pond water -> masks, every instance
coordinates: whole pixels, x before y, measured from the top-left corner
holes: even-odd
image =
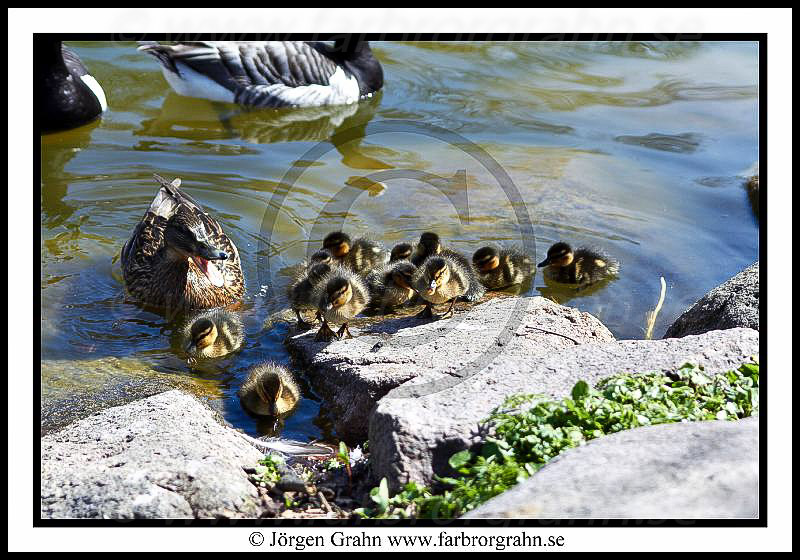
[[[487,242],[522,244],[519,216],[530,215],[538,261],[555,240],[597,246],[621,261],[620,278],[594,291],[552,290],[537,273],[528,293],[545,295],[598,316],[618,338],[643,338],[646,312],[657,303],[662,275],[667,283],[666,299],[653,331],[657,338],[690,303],[758,258],[758,224],[740,177],[758,161],[758,46],[754,43],[377,43],[372,46],[385,71],[384,92],[357,106],[320,110],[247,111],[231,106],[172,94],[155,60],[137,51],[133,43],[69,43],[104,87],[110,107],[102,120],[77,130],[42,136],[41,261],[41,360],[136,359],[158,371],[199,378],[217,385],[213,401],[233,425],[255,435],[270,429],[241,410],[235,394],[251,364],[264,359],[290,363],[282,342],[288,326],[266,319],[285,308],[284,289],[293,265],[319,246],[325,232],[342,227],[355,234],[368,234],[390,245],[432,229],[468,255]],[[125,297],[117,255],[158,189],[153,174],[182,178],[184,188],[219,220],[240,251],[248,288],[244,314],[247,336],[243,351],[202,371],[192,370],[170,341],[171,325],[163,317],[135,306]],[[311,392],[297,413],[286,421],[282,435],[300,439],[332,436]],[[86,378],[57,384],[43,371],[43,395],[92,381]],[[501,188],[492,165],[500,166],[513,181],[513,197]],[[488,153],[490,164],[472,157],[476,149]]]

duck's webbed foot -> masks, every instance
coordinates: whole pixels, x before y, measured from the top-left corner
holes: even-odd
[[[421,319],[432,319],[434,316],[432,309],[432,305],[430,302],[426,302],[425,307],[422,311],[415,316],[416,318]]]
[[[347,338],[353,338],[353,337],[349,330],[348,325],[347,323],[344,323],[336,334],[340,340],[345,333],[347,334]]]
[[[323,320],[322,324],[320,328],[315,337],[315,341],[329,341],[335,338],[339,338],[337,334],[331,329],[327,322]]]
[[[295,309],[294,311],[296,315],[297,319],[297,330],[307,330],[311,328],[313,324],[304,320],[300,314],[299,310]]]
[[[444,318],[448,316],[453,317],[454,315],[454,306],[457,299],[458,298],[453,298],[450,303],[450,305],[445,313],[440,316],[440,318]]]

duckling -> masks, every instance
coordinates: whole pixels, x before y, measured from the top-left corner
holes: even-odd
[[[184,322],[179,330],[179,336],[186,353],[193,359],[205,359],[221,357],[236,351],[240,348],[244,338],[244,330],[242,322],[238,314],[222,309],[213,309],[189,316]]]
[[[386,252],[379,243],[365,238],[358,238],[353,240],[345,233],[338,231],[328,234],[323,241],[323,248],[328,250],[341,265],[346,266],[358,274],[365,276],[372,270],[386,263],[388,259]]]
[[[345,267],[336,267],[316,284],[312,293],[312,301],[317,302],[319,312],[322,319],[322,324],[315,340],[329,340],[335,336],[340,339],[345,332],[352,339],[347,323],[365,308],[369,304],[370,298],[367,286],[362,278],[356,273]],[[340,330],[334,334],[328,322],[342,323]]]
[[[390,255],[390,262],[394,262],[400,260],[409,260],[413,253],[413,246],[409,243],[399,243],[392,248]]]
[[[316,254],[311,259],[311,263],[309,267],[299,274],[288,288],[287,293],[290,304],[297,317],[298,327],[302,329],[306,329],[310,328],[312,323],[307,322],[300,316],[300,311],[316,311],[317,307],[312,297],[314,288],[326,275],[330,273],[333,267],[338,265],[330,263],[315,261]],[[320,318],[318,312],[315,320]]]
[[[545,277],[554,281],[566,284],[576,284],[580,286],[586,286],[614,276],[619,272],[619,263],[597,251],[583,247],[573,250],[570,245],[564,242],[557,242],[549,248],[546,259],[538,264],[538,268],[545,267]]]
[[[370,295],[370,305],[383,310],[390,310],[407,302],[415,295],[415,291],[412,287],[414,275],[417,269],[412,263],[406,260],[396,260],[372,272],[367,276],[366,281]]]
[[[468,281],[468,286],[466,291],[461,297],[468,301],[478,301],[485,293],[485,288],[481,283],[477,273],[472,264],[467,258],[457,251],[442,246],[441,240],[437,233],[429,232],[424,232],[421,237],[410,260],[416,266],[420,268],[427,258],[437,255],[440,256],[446,256],[459,264]]]
[[[242,406],[249,412],[256,415],[278,417],[287,415],[295,410],[301,397],[301,392],[291,373],[284,367],[271,362],[268,362],[251,367],[247,378],[237,393]]]
[[[417,317],[422,318],[434,318],[432,308],[433,304],[451,303],[448,309],[442,316],[453,315],[453,307],[457,298],[465,295],[470,285],[470,279],[469,275],[460,262],[447,255],[440,255],[427,258],[423,264],[417,271],[413,280],[413,287],[426,302],[426,307]]]
[[[489,290],[500,290],[514,285],[523,283],[531,273],[532,265],[530,258],[516,249],[510,248],[502,248],[498,251],[495,247],[487,246],[479,249],[473,254],[472,261],[482,284]]]
[[[154,174],[161,187],[146,213],[122,249],[121,260],[125,285],[129,293],[141,303],[172,310],[199,309],[227,306],[241,300],[245,293],[244,278],[237,249],[218,222],[203,210],[201,206],[181,190],[179,177],[170,182]]]

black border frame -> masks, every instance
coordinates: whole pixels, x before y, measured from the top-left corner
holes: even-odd
[[[640,33],[441,33],[264,33],[174,33],[67,33],[61,34],[33,33],[34,65],[39,47],[36,38],[57,37],[65,41],[105,41],[118,42],[144,40],[170,41],[189,40],[332,40],[346,36],[356,36],[373,41],[598,41],[718,41],[722,42],[751,41],[758,43],[759,184],[765,188],[759,188],[759,262],[765,260],[765,270],[759,269],[760,282],[759,287],[759,360],[765,371],[767,366],[766,344],[767,328],[766,320],[767,298],[766,283],[767,201],[766,196],[767,174],[767,33]],[[146,519],[124,520],[102,519],[45,519],[41,517],[41,469],[33,472],[33,527],[257,527],[270,528],[311,527],[346,528],[382,527],[536,527],[553,529],[575,527],[767,527],[767,443],[768,414],[759,414],[759,517],[755,519],[526,519],[504,520],[480,519],[423,519],[401,520],[353,519],[338,520],[316,519]],[[41,464],[41,321],[36,322],[37,313],[41,319],[41,285],[34,281],[33,290],[34,341],[39,340],[38,348],[34,346],[34,371],[33,394],[34,412],[32,428],[34,443],[33,465]],[[33,203],[41,202],[41,167],[35,164],[41,161],[41,145],[37,116],[34,109],[33,121],[34,165]],[[767,374],[760,374],[759,410],[767,412]],[[41,216],[34,213],[34,254],[41,251]],[[34,261],[34,278],[41,277],[41,259]]]

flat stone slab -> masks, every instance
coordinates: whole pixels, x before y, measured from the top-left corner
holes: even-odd
[[[389,316],[362,328],[350,327],[355,338],[326,343],[314,341],[316,329],[286,339],[288,348],[307,370],[314,388],[330,407],[337,435],[352,443],[363,442],[369,435],[369,419],[379,400],[392,390],[400,388],[410,397],[427,394],[457,385],[497,361],[527,363],[586,342],[610,342],[615,338],[602,323],[590,314],[559,305],[541,297],[526,298],[509,297],[490,300],[458,312],[454,318],[430,321],[409,317]]]
[[[217,414],[194,397],[177,390],[171,390],[121,406],[110,408],[78,421],[59,431],[49,433],[41,438],[41,518],[184,518],[257,517],[260,511],[257,491],[241,467],[254,465],[264,456],[222,422]]]
[[[581,380],[593,385],[603,378],[618,373],[674,372],[687,362],[704,366],[710,374],[734,369],[759,351],[759,334],[756,330],[740,328],[681,338],[651,341],[639,340],[562,346],[541,351],[501,353],[479,373],[451,387],[435,393],[414,392],[415,381],[395,389],[380,400],[369,422],[369,445],[373,472],[378,480],[385,476],[394,491],[410,480],[427,485],[433,482],[433,474],[452,475],[447,460],[456,452],[477,446],[486,434],[481,422],[511,394],[543,394],[558,398],[569,395],[574,384]],[[465,351],[465,347],[451,346],[447,351],[456,355]],[[381,376],[381,370],[378,366],[372,375]]]
[[[464,518],[561,518],[708,519],[758,518],[759,513],[758,416],[736,421],[691,422],[643,427],[606,436],[562,453],[527,480],[467,513]]]
[[[756,262],[724,283],[710,291],[687,310],[673,323],[665,333],[664,338],[674,338],[716,330],[743,327],[759,330],[759,261]]]

